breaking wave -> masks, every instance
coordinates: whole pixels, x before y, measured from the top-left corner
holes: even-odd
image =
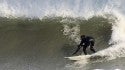
[[[107,60],[105,61],[115,59],[119,57],[124,57],[125,49],[125,26],[124,5],[125,1],[121,0],[117,1],[117,0],[112,1],[110,0],[100,1],[102,0],[87,0],[89,1],[83,0],[40,0],[42,1],[36,0],[35,2],[32,0],[18,0],[14,1],[10,0],[1,0],[0,3],[0,33],[1,37],[0,42],[2,46],[2,48],[5,47],[9,49],[11,49],[7,47],[15,48],[16,52],[18,52],[17,46],[21,46],[25,47],[29,46],[29,42],[31,43],[30,44],[36,47],[46,45],[45,49],[50,53],[54,56],[56,57],[54,54],[60,55],[57,52],[61,54],[65,57],[66,56],[70,56],[70,54],[67,54],[73,52],[68,50],[74,50],[73,46],[74,48],[80,41],[79,37],[83,34],[93,36],[96,40],[95,48],[96,48],[98,52],[94,54],[87,56],[82,55],[77,57],[76,55],[75,60],[77,60],[75,64],[84,64],[84,59],[85,61],[86,59],[86,63]],[[59,48],[57,49],[61,51],[52,51],[50,52],[50,48],[47,47],[51,47],[52,50],[55,50],[55,48]],[[47,56],[51,55],[46,53]],[[71,57],[72,60],[75,57]],[[27,52],[28,49],[24,51]],[[42,49],[39,50],[43,51]],[[42,52],[45,53],[46,51]]]

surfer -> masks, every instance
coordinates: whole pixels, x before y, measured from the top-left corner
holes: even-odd
[[[86,56],[87,54],[86,49],[89,45],[90,46],[90,50],[94,53],[96,52],[93,47],[94,46],[94,42],[95,42],[94,38],[90,36],[81,35],[81,40],[80,44],[79,44],[77,49],[73,54],[73,55],[77,53],[80,49],[82,47],[83,47],[83,51]]]

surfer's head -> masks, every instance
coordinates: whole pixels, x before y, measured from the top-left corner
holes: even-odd
[[[85,38],[85,35],[81,35],[81,39]]]

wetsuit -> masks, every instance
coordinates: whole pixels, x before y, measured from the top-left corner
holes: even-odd
[[[90,46],[90,50],[94,52],[95,53],[96,52],[93,47],[95,42],[94,38],[92,37],[83,35],[82,37],[81,35],[81,40],[80,45],[79,43],[77,50],[72,54],[75,54],[79,51],[81,47],[83,47],[83,51],[86,56],[87,54],[86,49],[89,45]]]

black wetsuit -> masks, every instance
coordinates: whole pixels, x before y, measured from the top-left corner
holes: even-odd
[[[95,53],[96,52],[93,47],[95,42],[94,38],[89,36],[83,36],[85,37],[81,37],[81,40],[80,45],[79,43],[77,50],[72,54],[75,54],[79,51],[81,47],[83,47],[83,51],[86,56],[87,54],[86,49],[89,45],[90,46],[90,50],[94,52]]]

